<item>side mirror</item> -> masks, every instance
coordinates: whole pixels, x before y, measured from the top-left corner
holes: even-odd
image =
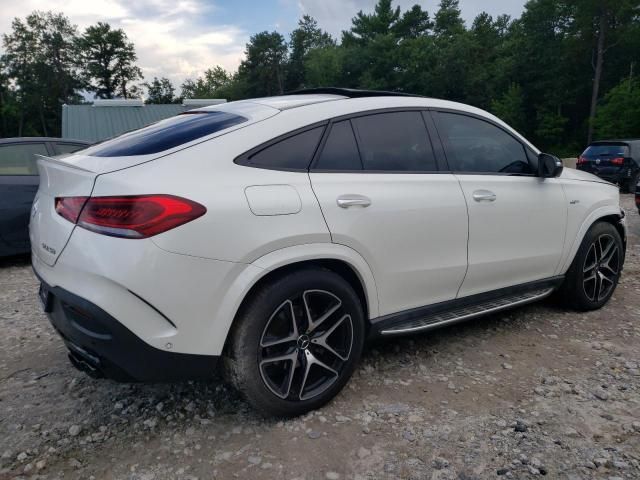
[[[542,178],[554,178],[560,176],[563,170],[563,166],[562,161],[558,158],[552,155],[544,153],[541,153],[538,157],[538,176]]]

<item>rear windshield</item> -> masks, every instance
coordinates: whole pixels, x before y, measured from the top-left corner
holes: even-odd
[[[583,154],[583,156],[594,157],[629,157],[629,147],[626,145],[592,145],[587,148]]]
[[[130,156],[152,154],[164,151],[231,127],[248,120],[244,117],[226,112],[212,111],[203,112],[188,112],[172,117],[101,143],[84,151],[86,155],[101,157]]]

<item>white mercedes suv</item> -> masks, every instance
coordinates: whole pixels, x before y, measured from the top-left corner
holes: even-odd
[[[617,187],[589,174],[564,168],[557,158],[542,153],[505,123],[478,108],[445,101],[391,93],[317,88],[284,96],[234,102],[187,112],[63,158],[40,158],[40,187],[32,209],[30,230],[34,269],[41,282],[40,296],[48,316],[68,347],[72,364],[90,374],[122,380],[155,381],[210,377],[219,359],[229,377],[256,408],[270,415],[294,416],[323,405],[341,390],[353,372],[367,339],[421,332],[541,299],[557,290],[569,306],[581,310],[599,309],[609,300],[617,284],[624,263],[626,230]]]

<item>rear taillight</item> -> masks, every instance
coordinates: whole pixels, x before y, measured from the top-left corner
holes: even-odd
[[[137,195],[135,196],[89,197],[58,197],[55,202],[56,212],[66,219],[88,230],[107,235],[135,239],[146,238],[167,231],[191,221],[205,214],[207,209],[200,204],[184,198],[168,195]]]
[[[72,223],[76,223],[84,205],[89,197],[57,197],[55,200],[55,211],[64,218]]]
[[[577,165],[581,165],[587,163],[587,159],[585,157],[581,156],[577,158]]]
[[[611,164],[620,166],[624,164],[624,158],[622,157],[619,157],[611,159]]]

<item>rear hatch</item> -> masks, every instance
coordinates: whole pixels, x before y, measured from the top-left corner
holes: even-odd
[[[235,102],[228,104],[195,110],[167,119],[109,140],[63,158],[39,157],[38,166],[40,185],[32,207],[30,223],[30,237],[32,253],[49,266],[53,266],[64,248],[75,227],[74,223],[64,218],[56,212],[56,198],[67,197],[90,197],[96,177],[103,174],[132,167],[165,156],[193,145],[242,128],[277,114],[281,110],[250,102]]]
[[[616,177],[630,160],[630,150],[628,145],[624,143],[614,142],[609,143],[599,143],[590,145],[578,159],[577,168],[597,175],[603,177]]]

